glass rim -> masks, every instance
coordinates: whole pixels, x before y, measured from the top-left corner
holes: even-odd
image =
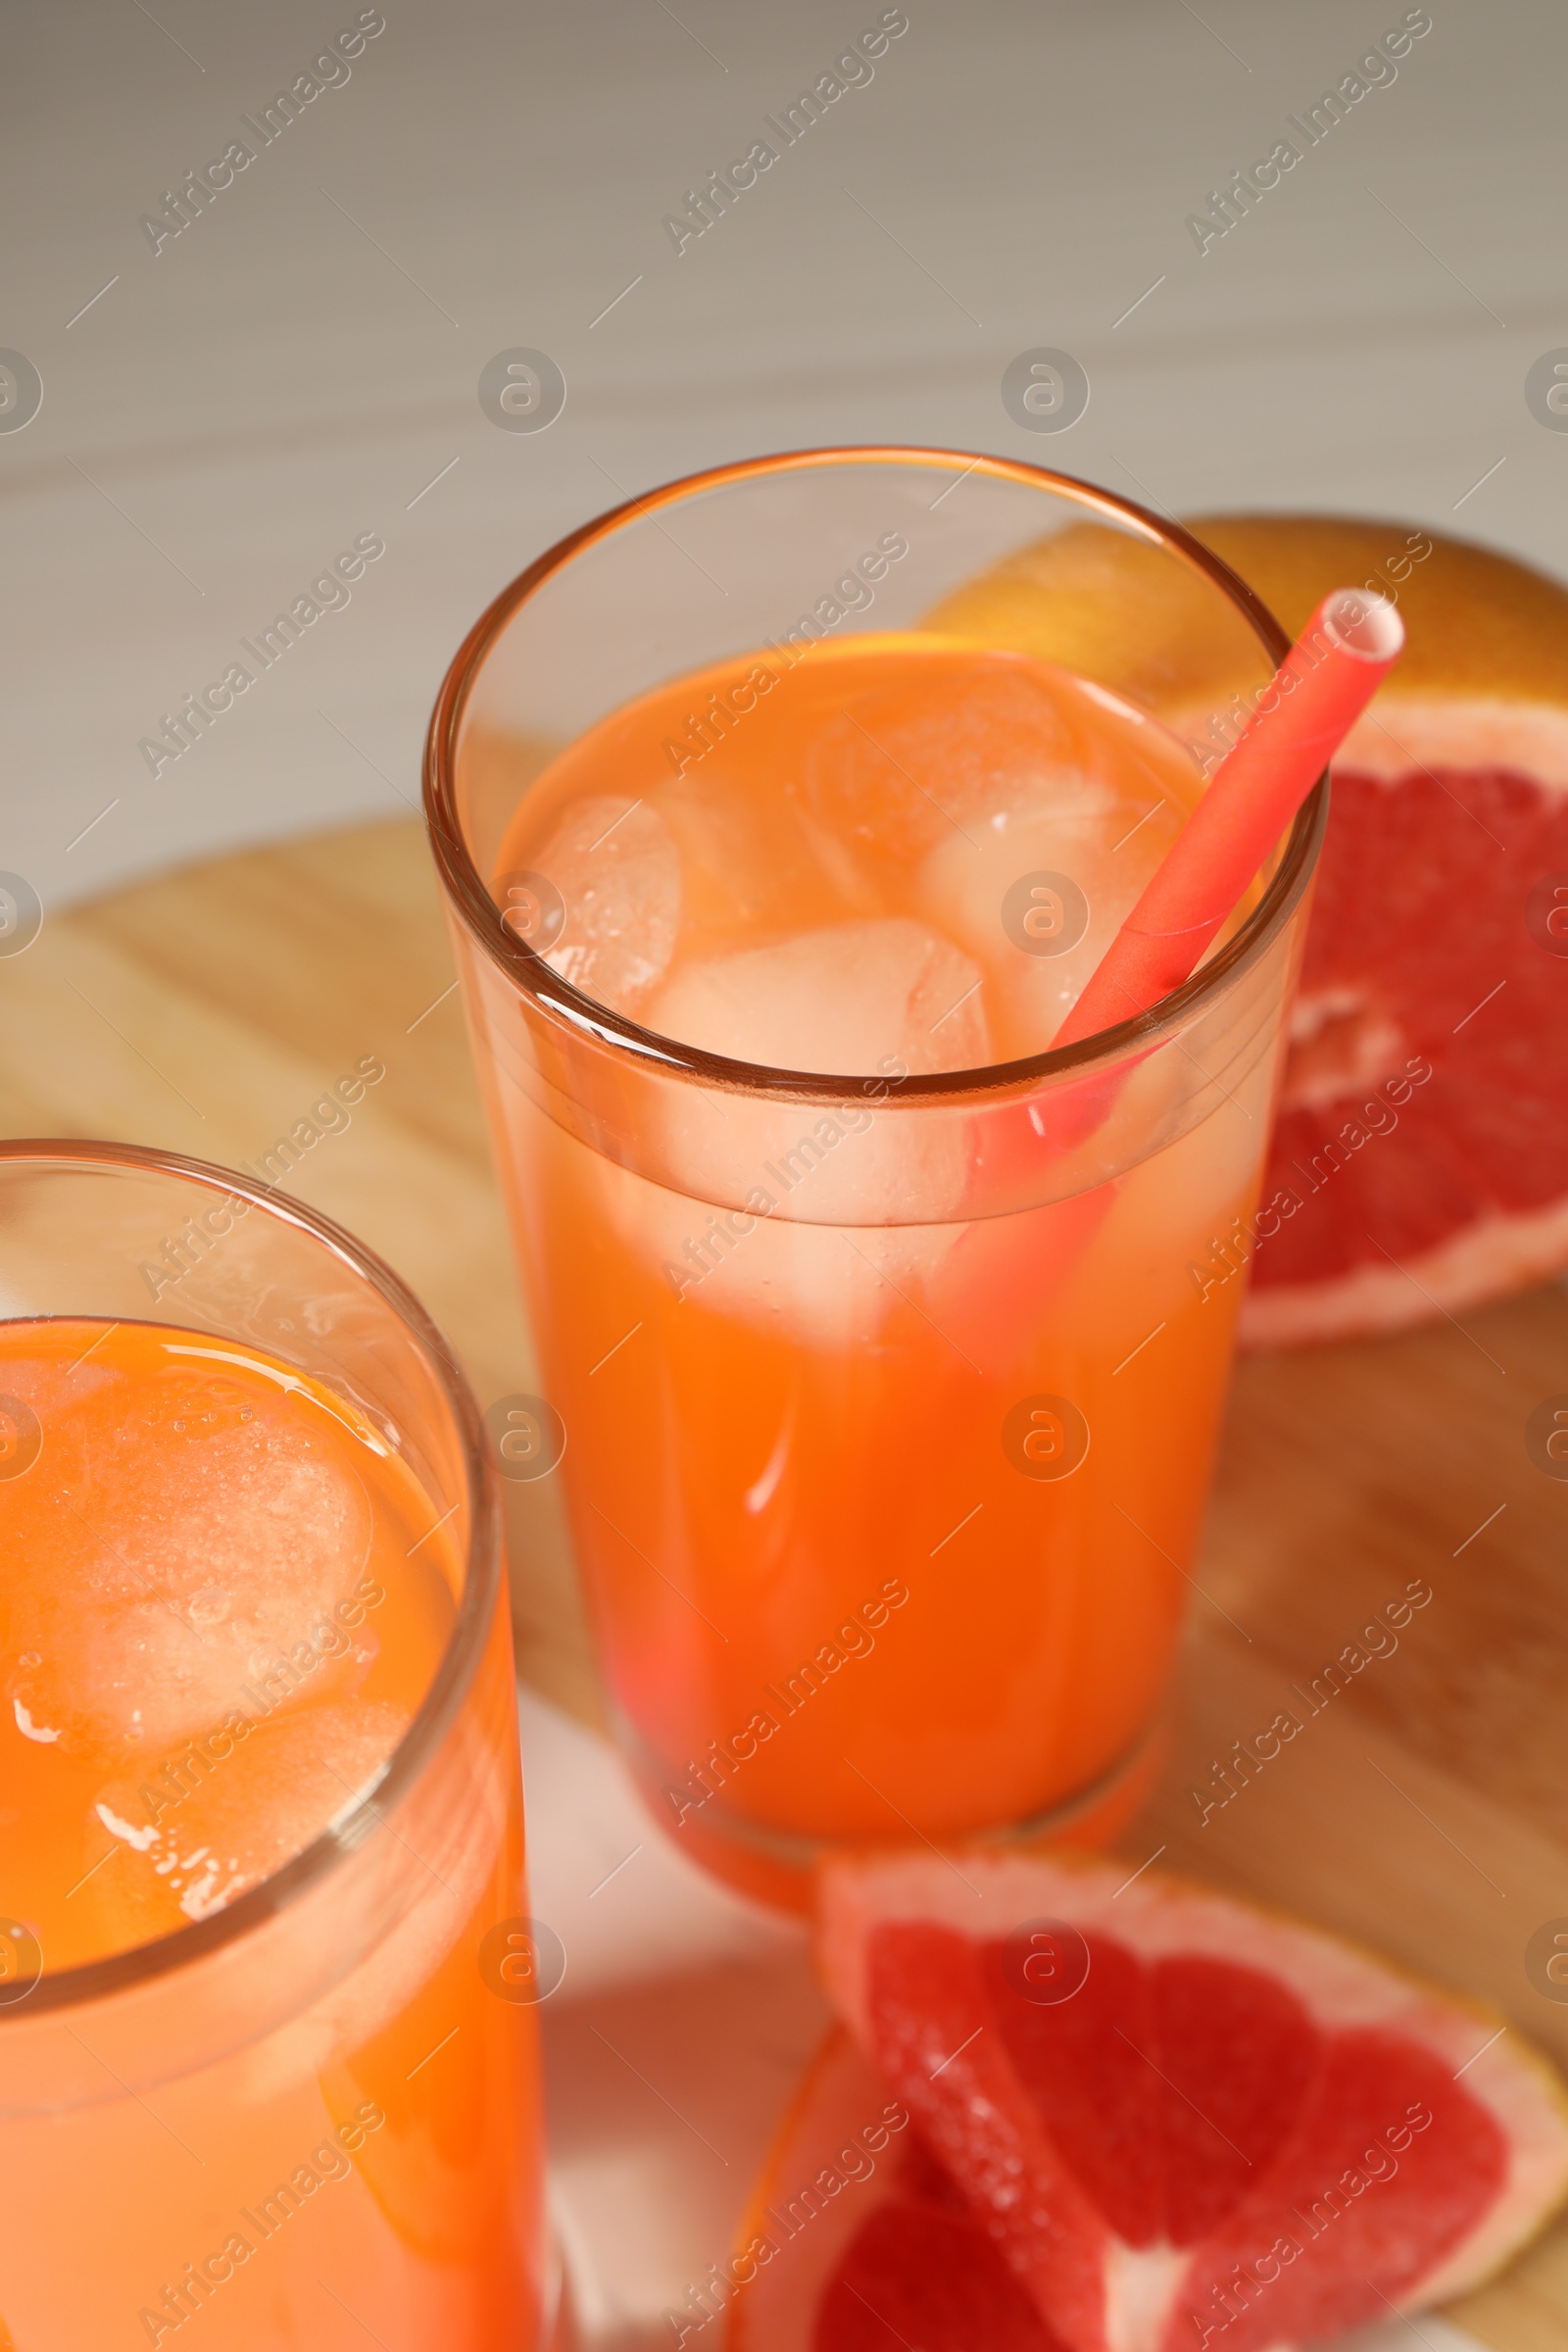
[[[9,1166],[50,1162],[156,1173],[246,1200],[323,1244],[353,1275],[378,1293],[420,1346],[455,1419],[468,1490],[470,1527],[464,1587],[445,1649],[422,1700],[378,1776],[360,1790],[354,1803],[284,1864],[215,1914],[143,1943],[52,1973],[45,1969],[27,1994],[0,2006],[0,2028],[155,1983],[246,1936],[291,1906],[363,1844],[382,1815],[415,1785],[439,1748],[471,1686],[485,1645],[501,1579],[500,1513],[476,1399],[448,1341],[419,1301],[387,1263],[334,1220],[238,1172],[189,1156],[149,1148],[88,1139],[0,1139],[0,1177]]]
[[[555,542],[493,600],[465,638],[442,680],[426,736],[422,795],[431,849],[444,892],[472,938],[514,986],[546,1015],[668,1074],[734,1091],[830,1104],[843,1099],[846,1075],[783,1069],[723,1056],[649,1029],[577,990],[504,922],[467,847],[458,806],[456,773],[459,734],[486,658],[514,614],[573,558],[643,516],[705,492],[788,471],[873,465],[948,469],[1047,490],[1126,526],[1146,542],[1174,555],[1225,596],[1250,626],[1274,671],[1292,646],[1289,634],[1248,582],[1183,526],[1081,478],[994,455],[894,444],[867,444],[780,452],[693,472],[622,501]],[[1064,1047],[978,1068],[912,1075],[890,1084],[889,1100],[906,1102],[1007,1092],[1076,1075],[1095,1063],[1151,1049],[1217,995],[1263,953],[1289,917],[1306,885],[1327,820],[1330,771],[1326,766],[1294,818],[1275,871],[1251,912],[1230,940],[1184,982],[1142,1012]]]

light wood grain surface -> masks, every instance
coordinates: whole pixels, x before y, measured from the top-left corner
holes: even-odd
[[[1568,1299],[1556,1286],[1391,1341],[1242,1363],[1182,1671],[1180,1726],[1167,1776],[1127,1846],[1320,1921],[1495,2006],[1568,2065],[1568,2011],[1530,1984],[1523,1956],[1533,1931],[1568,1911],[1567,1485],[1543,1477],[1525,1452],[1523,1425],[1540,1399],[1568,1387]],[[0,1124],[11,1134],[100,1136],[163,1146],[229,1163],[256,1158],[363,1054],[387,1067],[342,1131],[307,1153],[291,1189],[356,1230],[404,1273],[455,1341],[483,1403],[533,1379],[435,891],[419,828],[399,820],[233,857],[119,893],[50,920],[25,954],[0,960]],[[587,1723],[602,1719],[592,1661],[552,1492],[546,1483],[508,1489],[521,1671],[536,1688]],[[1559,2352],[1568,2335],[1568,2228],[1557,2227],[1506,2276],[1451,2315],[1498,2352]],[[1343,1693],[1308,1714],[1311,1682],[1386,1605],[1418,1580],[1433,1592],[1388,1655],[1371,1658]],[[1303,1730],[1240,1796],[1202,1821],[1190,1791],[1212,1788],[1211,1763],[1284,1708]]]

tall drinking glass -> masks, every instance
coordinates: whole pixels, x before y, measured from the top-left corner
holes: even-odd
[[[529,2352],[551,2340],[537,2069],[514,1680],[495,1498],[475,1404],[442,1337],[393,1273],[335,1225],[233,1173],[107,1143],[0,1144],[0,2342],[42,2352],[208,2340],[232,2352],[352,2352],[372,2341],[392,2352]]]
[[[534,1471],[559,1465],[616,1730],[650,1801],[667,1826],[732,1880],[784,1902],[801,1899],[814,1860],[841,1844],[1110,1835],[1148,1786],[1215,1449],[1242,1280],[1229,1278],[1284,1212],[1256,1199],[1306,894],[1326,813],[1325,784],[1278,849],[1240,918],[1192,981],[1141,1018],[1058,1052],[990,1028],[965,1063],[961,974],[1020,989],[1086,936],[1097,956],[1109,935],[1045,839],[1082,838],[1071,825],[1124,788],[1111,734],[1153,792],[1138,857],[1199,788],[1238,714],[1204,683],[1243,653],[1260,687],[1287,639],[1245,585],[1178,528],[1082,483],[990,457],[878,448],[773,457],[693,477],[627,503],[575,533],[523,572],[475,626],[449,672],[433,715],[425,799],[545,1395],[518,1431]],[[907,1047],[864,1059],[848,1036],[868,957],[917,954],[954,980]],[[1007,711],[1067,727],[1067,831],[1034,833]],[[797,1042],[804,1013],[767,1000],[763,971],[815,990],[826,1052]],[[791,936],[790,890],[837,911],[808,948]],[[749,907],[767,963],[710,954]],[[945,873],[947,897],[917,927],[910,876]],[[785,1052],[736,1053],[735,1005],[760,1035],[797,1039]]]

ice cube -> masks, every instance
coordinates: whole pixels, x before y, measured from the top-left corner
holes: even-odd
[[[629,1011],[662,977],[671,959],[681,912],[681,871],[674,840],[662,817],[646,801],[596,796],[572,803],[534,858],[528,871],[498,876],[497,889],[505,915],[555,970],[585,994],[616,1010]]]
[[[54,1733],[68,1753],[123,1742],[153,1753],[222,1722],[253,1679],[270,1674],[279,1652],[294,1663],[281,1688],[342,1689],[363,1670],[363,1635],[348,1639],[334,1613],[363,1571],[372,1535],[371,1510],[340,1423],[292,1398],[175,1366],[128,1382],[116,1376],[78,1405],[63,1397],[48,1415],[50,1476],[15,1481],[4,1491],[13,1666],[5,1687],[12,1713],[39,1740]]]
[[[969,1125],[961,1109],[901,1106],[889,1084],[902,1075],[985,1066],[990,1052],[980,969],[926,924],[899,917],[831,926],[774,946],[686,966],[653,1000],[644,1017],[662,1033],[734,1058],[844,1077],[843,1095],[831,1106],[681,1087],[671,1090],[663,1141],[676,1192],[606,1165],[603,1176],[609,1212],[682,1298],[816,1345],[837,1346],[872,1332],[941,1264],[956,1241],[969,1171]]]
[[[105,1786],[91,1808],[82,1867],[101,1861],[88,1883],[109,1948],[123,1949],[211,1915],[295,1856],[378,1777],[406,1729],[408,1717],[382,1701],[313,1706],[280,1720],[258,1722],[238,1740],[227,1733],[147,1760],[146,1767]]]
[[[778,789],[772,771],[762,762],[760,773],[747,767],[750,754],[743,738],[739,750],[723,745],[658,789],[658,808],[676,841],[681,866],[680,949],[683,958],[704,958],[745,950],[762,941],[839,921],[860,911],[880,911],[879,903],[861,904],[863,893],[847,900],[823,868],[814,837],[795,795]]]
[[[670,980],[647,1008],[646,1021],[662,1034],[731,1058],[784,1069],[870,1078],[981,1066],[988,1055],[981,970],[935,930],[906,916],[831,925],[775,945],[689,964]]]
[[[1079,757],[1081,730],[1076,681],[1009,655],[935,647],[918,671],[905,663],[891,684],[851,701],[827,723],[809,759],[800,786],[803,805],[826,836],[869,877],[917,864],[946,841],[963,841],[974,817],[1028,789],[1039,776],[1071,768]]]
[[[957,939],[986,973],[988,1002],[1001,1059],[1020,1057],[1046,1051],[1185,820],[1182,806],[1151,783],[1141,802],[1124,796],[1105,782],[1070,768],[1037,778],[966,818],[966,830],[935,845],[918,872],[917,903]]]

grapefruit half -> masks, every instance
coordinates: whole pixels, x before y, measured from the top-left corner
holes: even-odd
[[[748,2224],[751,2281],[736,2297],[730,2341],[745,2352],[893,2352],[900,2337],[933,2352],[983,2342],[1009,2352],[1276,2352],[1469,2290],[1513,2255],[1568,2192],[1568,2106],[1555,2075],[1490,2012],[1411,1980],[1323,1934],[1148,1871],[1132,1882],[1106,1864],[964,1857],[961,1877],[940,1857],[845,1863],[824,1873],[820,1954],[829,1991],[854,2039],[831,2043],[797,2099]]]
[[[1405,655],[1335,760],[1333,801],[1264,1194],[1296,1202],[1256,1253],[1240,1330],[1246,1345],[1282,1346],[1397,1328],[1469,1306],[1558,1272],[1568,1263],[1568,590],[1500,554],[1395,521],[1264,514],[1191,517],[1189,527],[1250,584],[1293,636],[1333,586],[1363,583],[1396,600],[1408,631]],[[944,601],[927,624],[1056,660],[1142,702],[1200,747],[1222,749],[1260,682],[1257,643],[1240,622],[1217,624],[1213,595],[1156,550],[1102,526],[1080,525],[1020,552]]]

